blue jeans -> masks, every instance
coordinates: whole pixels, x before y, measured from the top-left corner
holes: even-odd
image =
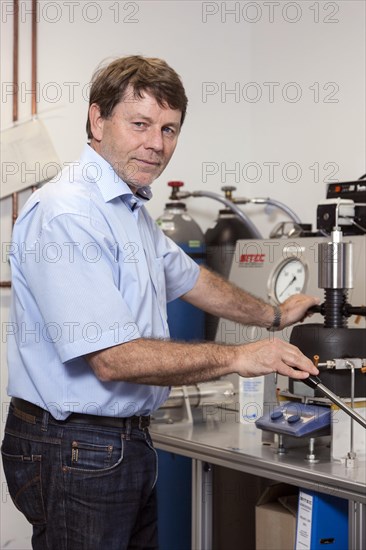
[[[132,428],[127,422],[126,428],[120,429],[88,425],[67,424],[55,420],[46,411],[40,419],[29,415],[20,414],[10,405],[2,449],[3,466],[10,494],[16,506],[33,526],[32,547],[36,550],[92,550],[157,549],[157,511],[155,487],[157,476],[157,459],[148,430]]]

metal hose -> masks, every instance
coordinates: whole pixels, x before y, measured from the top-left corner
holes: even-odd
[[[295,223],[300,224],[301,224],[301,220],[293,210],[286,205],[281,202],[278,201],[270,198],[255,198],[251,199],[248,199],[248,202],[254,204],[266,204],[271,205],[286,213]]]
[[[189,197],[189,196],[196,197],[204,197],[211,198],[218,201],[222,203],[232,210],[245,225],[251,230],[253,234],[253,238],[262,239],[262,235],[257,228],[244,212],[231,201],[225,198],[220,195],[213,192],[207,191],[194,191],[192,192],[179,192],[177,195],[182,198]]]

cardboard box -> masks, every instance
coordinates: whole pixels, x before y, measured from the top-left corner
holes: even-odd
[[[296,520],[298,504],[298,488],[282,483],[277,483],[266,488],[257,503],[256,508],[256,550],[293,550],[295,546],[296,530]]]

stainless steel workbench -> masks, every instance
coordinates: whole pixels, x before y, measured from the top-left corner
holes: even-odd
[[[243,425],[236,421],[235,414],[224,410],[214,415],[209,415],[206,421],[192,425],[168,424],[152,424],[151,432],[156,448],[192,458],[193,477],[192,498],[192,550],[210,550],[212,539],[211,482],[209,465],[217,465],[278,481],[282,481],[303,488],[334,495],[349,500],[349,550],[366,550],[366,461],[357,461],[355,468],[347,468],[343,463],[331,461],[329,448],[325,446],[315,449],[320,462],[310,463],[305,460],[307,449],[303,447],[290,448],[285,455],[278,455],[274,446],[262,445],[262,432],[253,425]]]

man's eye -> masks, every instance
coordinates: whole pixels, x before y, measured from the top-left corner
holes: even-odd
[[[175,133],[174,129],[169,127],[166,127],[163,129],[164,133],[165,133],[169,135],[174,135]]]
[[[135,121],[137,122],[132,123],[136,126],[140,128],[145,126],[147,124],[143,122]]]

